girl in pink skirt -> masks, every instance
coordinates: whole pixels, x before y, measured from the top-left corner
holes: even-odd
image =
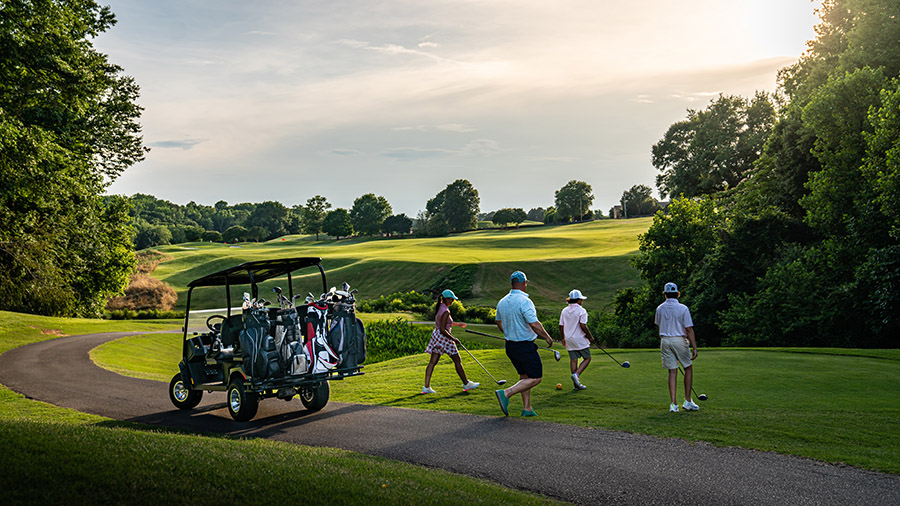
[[[448,289],[442,292],[442,297],[435,318],[435,328],[424,352],[432,354],[426,369],[425,376],[425,384],[421,393],[425,394],[436,393],[430,386],[431,377],[435,366],[443,353],[448,354],[453,362],[457,373],[462,381],[464,392],[478,387],[481,383],[473,382],[468,380],[461,362],[456,343],[460,342],[451,332],[453,320],[450,314],[449,307],[453,301],[458,299],[452,291]]]

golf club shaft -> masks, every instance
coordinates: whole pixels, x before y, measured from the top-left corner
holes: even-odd
[[[477,331],[466,328],[464,330],[467,332],[492,338],[505,341],[507,340],[503,337]],[[536,346],[542,350],[548,351],[555,354],[559,353],[549,348],[544,348],[540,346]]]
[[[623,365],[609,353],[598,344],[595,343],[595,346],[602,351],[608,356],[621,366]]]
[[[481,368],[487,373],[496,384],[501,385],[503,384],[495,378],[471,352],[460,342],[459,345],[470,355],[472,359],[476,361]]]

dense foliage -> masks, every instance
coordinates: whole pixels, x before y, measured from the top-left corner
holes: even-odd
[[[115,19],[109,9],[89,0],[75,2],[12,0],[0,4],[0,309],[51,315],[99,315],[107,298],[123,289],[134,264],[126,202],[120,198],[102,199],[107,186],[127,168],[145,156],[139,127],[138,85],[103,54],[95,50],[91,40],[114,25]]]
[[[478,192],[468,180],[460,179],[450,184],[426,203],[426,214],[424,218],[427,222],[425,230],[428,235],[437,236],[445,235],[452,232],[460,232],[475,229],[477,225],[477,216],[479,211],[480,199]]]
[[[433,328],[428,326],[412,325],[402,319],[398,318],[393,320],[382,320],[365,324],[366,332],[367,364],[423,353],[430,339]],[[472,341],[465,344],[468,349],[485,349],[489,346]]]
[[[660,302],[663,283],[674,280],[682,289],[682,301],[691,306],[700,342],[706,345],[746,345],[896,347],[900,328],[900,292],[896,289],[900,273],[900,204],[900,76],[900,3],[884,0],[830,0],[823,2],[817,36],[798,63],[782,70],[779,75],[785,102],[757,158],[752,157],[753,149],[741,150],[739,136],[702,144],[715,154],[704,154],[691,147],[701,131],[717,140],[723,127],[718,109],[726,102],[768,108],[759,95],[750,102],[722,96],[701,114],[690,110],[688,121],[675,124],[653,152],[661,170],[660,191],[681,194],[640,239],[640,257],[634,262],[646,284],[619,293],[616,300],[616,320],[635,345],[650,345],[656,340],[652,309]],[[697,165],[703,156],[716,158],[716,164]],[[674,136],[687,125],[692,129],[689,137]],[[749,124],[732,132],[753,131]]]
[[[592,191],[592,187],[587,183],[583,181],[572,180],[555,192],[555,218],[557,222],[580,221],[585,219],[589,219],[588,215],[594,198]]]

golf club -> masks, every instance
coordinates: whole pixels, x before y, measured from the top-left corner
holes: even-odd
[[[596,344],[597,348],[604,352],[607,355],[622,367],[625,368],[629,368],[631,364],[627,361],[621,362],[621,363],[610,354],[598,344]]]
[[[506,340],[502,337],[498,336],[477,331],[466,328],[465,329],[466,332],[472,333],[501,340]],[[559,351],[553,350],[549,348],[543,348],[538,345],[538,349],[548,351],[553,353],[556,361],[560,361],[561,355]]]
[[[477,358],[476,359],[472,353],[460,342],[459,344],[478,364],[495,382],[498,385],[502,385],[508,381],[504,379],[498,381],[481,363]]]
[[[706,394],[697,394],[692,385],[691,388],[692,393],[696,396],[698,400],[702,401],[706,401],[708,398]],[[684,375],[684,371],[682,369],[680,363],[678,368],[680,372]]]

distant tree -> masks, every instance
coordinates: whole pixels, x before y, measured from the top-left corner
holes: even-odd
[[[497,211],[494,215],[492,221],[499,226],[504,226],[513,223],[517,228],[519,224],[525,220],[527,216],[523,209],[519,208],[505,208]]]
[[[658,208],[658,202],[652,196],[652,189],[645,185],[635,185],[630,189],[623,192],[620,202],[627,217],[646,216],[654,213]]]
[[[252,227],[248,229],[246,237],[248,241],[259,242],[264,242],[270,238],[269,231],[265,228],[257,225]]]
[[[364,235],[372,235],[380,233],[383,222],[392,213],[392,209],[387,200],[383,197],[368,193],[356,198],[350,212],[350,217],[353,228],[358,233]]]
[[[543,222],[549,224],[553,223],[557,223],[558,219],[557,209],[553,206],[550,206],[545,212],[544,218]]]
[[[290,212],[285,206],[278,202],[272,201],[267,201],[257,205],[246,220],[245,226],[251,230],[255,227],[259,227],[265,231],[262,238],[256,240],[269,240],[286,234],[290,221]],[[259,234],[251,234],[254,238]]]
[[[477,228],[477,216],[479,211],[480,199],[477,191],[468,180],[460,179],[450,184],[427,203],[426,207],[429,218],[429,230],[441,230],[445,228],[436,224],[432,227],[431,220],[436,219],[444,222],[448,232],[457,232]]]
[[[410,233],[412,226],[412,220],[404,214],[397,215],[394,215],[387,217],[382,225],[382,232],[391,236],[395,233],[401,236]]]
[[[223,242],[222,234],[220,232],[211,230],[206,230],[201,235],[201,240],[208,242]]]
[[[152,225],[144,222],[139,224],[135,238],[135,246],[138,250],[156,246],[170,244],[172,240],[172,234],[168,227],[164,225]]]
[[[328,213],[323,221],[323,232],[338,239],[343,236],[345,237],[353,234],[353,228],[349,213],[344,208],[338,208]]]
[[[543,207],[539,207],[530,209],[526,216],[526,220],[534,221],[543,222],[546,211]]]
[[[315,234],[318,241],[319,235],[323,230],[323,222],[329,208],[331,208],[331,205],[326,198],[320,195],[317,195],[307,200],[306,206],[303,206],[301,212],[302,220],[302,231],[307,234]]]
[[[764,143],[771,133],[775,120],[775,108],[767,93],[758,92],[751,101],[739,96],[720,95],[703,111],[688,110],[688,118],[670,126],[662,139],[652,147],[652,164],[663,174],[657,175],[657,186],[661,194],[670,198],[679,196],[694,197],[733,188],[745,178],[761,155]]]
[[[236,226],[229,227],[222,235],[222,240],[227,243],[233,243],[244,242],[248,240],[249,235],[249,231],[244,227],[235,225]]]
[[[582,181],[572,180],[555,192],[555,204],[558,217],[558,221],[580,220],[586,214],[593,202],[592,187],[587,183]]]

